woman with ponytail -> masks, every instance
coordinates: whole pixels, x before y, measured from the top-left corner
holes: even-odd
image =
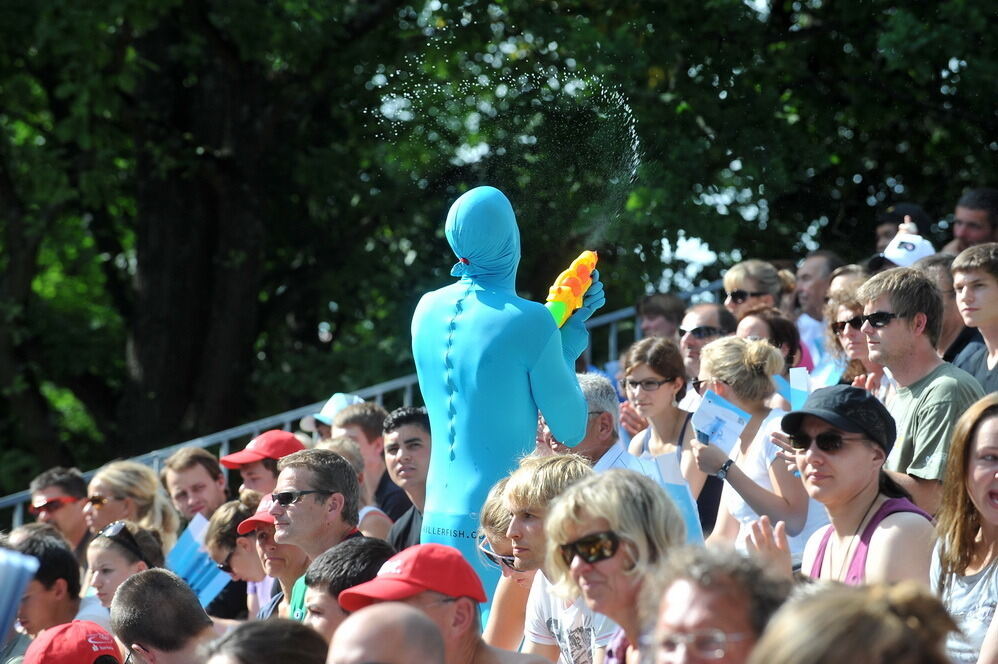
[[[937,528],[939,539],[932,556],[931,585],[941,596],[944,604],[959,625],[963,635],[951,635],[947,645],[947,653],[954,663],[998,663],[998,622],[996,608],[998,600],[998,393],[991,393],[971,406],[957,422],[948,456]]]
[[[87,503],[84,507],[84,517],[91,532],[96,534],[111,523],[120,520],[129,520],[143,528],[156,531],[161,538],[164,555],[170,551],[176,541],[179,528],[179,518],[163,489],[155,472],[149,467],[134,461],[117,461],[105,465],[95,474],[88,487]]]
[[[949,660],[943,651],[943,642],[956,626],[939,601],[923,585],[910,581],[891,586],[879,585],[858,588],[839,586],[822,588],[790,601],[781,608],[771,620],[748,660],[748,664],[838,664],[842,662],[857,664],[948,664]]]
[[[808,535],[828,521],[819,506],[811,504],[801,482],[778,457],[779,448],[770,440],[785,412],[765,405],[776,389],[771,376],[782,373],[784,361],[779,351],[766,340],[748,340],[737,337],[726,337],[710,343],[702,349],[699,376],[691,382],[701,395],[710,390],[749,414],[750,418],[729,458],[719,447],[697,441],[693,443],[694,456],[701,471],[725,480],[717,522],[707,545],[732,544],[744,551],[753,521],[764,515],[774,521],[783,521],[787,532],[791,535],[791,550],[798,561]]]

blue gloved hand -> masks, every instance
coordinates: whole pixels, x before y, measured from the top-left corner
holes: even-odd
[[[572,314],[561,328],[563,350],[566,361],[574,369],[575,361],[585,350],[589,343],[589,333],[584,323],[600,308],[605,304],[604,284],[600,281],[599,270],[593,270],[592,275],[592,282],[583,297],[583,305]]]

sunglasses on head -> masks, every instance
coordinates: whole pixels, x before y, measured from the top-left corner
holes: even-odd
[[[330,495],[334,493],[333,491],[321,490],[304,490],[298,491],[291,490],[273,493],[271,497],[275,503],[285,507],[297,503],[304,496],[312,494],[319,494]]]
[[[872,327],[877,328],[882,328],[889,324],[893,319],[906,317],[904,315],[891,312],[878,311],[862,316],[863,321],[869,322]]]
[[[119,520],[108,525],[99,532],[97,536],[107,538],[126,549],[150,567],[153,567],[144,556],[138,543],[129,529],[125,521]]]
[[[657,391],[663,384],[673,381],[675,377],[661,380],[648,379],[638,380],[626,379],[624,382],[626,389],[635,390],[641,389],[647,392]]]
[[[48,499],[41,503],[29,505],[28,510],[31,515],[37,515],[43,512],[55,512],[65,505],[78,502],[82,498],[69,496],[61,496]]]
[[[486,538],[482,538],[478,544],[478,551],[491,563],[500,568],[505,567],[510,570],[514,571],[518,571],[515,566],[515,557],[511,555],[502,555],[495,552]]]
[[[813,438],[807,434],[801,433],[795,434],[790,436],[790,441],[793,448],[801,452],[807,451],[813,442],[822,452],[834,453],[842,449],[847,440],[841,435],[835,432],[822,432]]]
[[[737,290],[726,292],[726,295],[733,303],[738,304],[744,303],[749,297],[759,297],[769,294],[766,292],[751,292],[741,289],[737,289]]]
[[[700,326],[689,330],[681,328],[677,329],[681,338],[687,334],[689,334],[694,338],[700,340],[716,336],[720,336],[723,332],[720,328],[709,326]]]
[[[585,562],[591,564],[614,557],[620,545],[620,537],[612,531],[606,531],[588,535],[572,542],[559,546],[565,564],[571,566],[573,559],[577,556]]]
[[[863,316],[858,315],[847,320],[832,322],[830,327],[835,335],[841,335],[845,330],[848,325],[858,332],[861,328],[863,323]]]

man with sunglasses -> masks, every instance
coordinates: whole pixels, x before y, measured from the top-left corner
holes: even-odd
[[[376,603],[385,602],[402,602],[422,611],[440,629],[444,642],[445,664],[548,664],[542,657],[509,652],[486,644],[482,638],[480,627],[479,604],[487,601],[483,586],[476,572],[456,548],[438,544],[421,544],[409,548],[395,555],[382,565],[375,578],[343,591],[339,595],[339,604],[347,611],[354,612]]]
[[[42,473],[33,479],[30,484],[31,500],[29,512],[33,514],[38,522],[51,524],[57,528],[71,545],[81,570],[81,576],[85,576],[87,570],[86,549],[92,536],[87,526],[83,513],[87,495],[87,484],[81,472],[75,468],[54,467]]]
[[[700,365],[700,351],[707,344],[722,337],[734,334],[737,328],[737,320],[729,310],[719,303],[702,303],[691,306],[686,310],[678,331],[680,336],[679,347],[682,355],[687,378],[692,379],[699,375]],[[686,410],[694,410],[699,399],[695,390],[688,390],[680,407]]]
[[[917,505],[931,515],[937,510],[941,493],[941,483],[949,444],[956,419],[984,393],[972,375],[942,360],[936,350],[943,309],[941,295],[933,282],[917,269],[900,267],[884,271],[868,280],[857,292],[857,298],[864,306],[862,331],[866,336],[871,360],[884,366],[898,386],[896,395],[886,406],[897,424],[897,439],[885,466],[893,479],[912,495]]]
[[[359,491],[356,473],[347,461],[335,453],[327,450],[311,449],[294,453],[281,459],[278,464],[279,474],[269,513],[274,517],[275,541],[281,544],[291,544],[299,547],[313,560],[346,539],[361,535],[357,528]],[[305,616],[305,602],[306,586],[304,575],[293,586],[289,607],[289,617],[300,622]]]

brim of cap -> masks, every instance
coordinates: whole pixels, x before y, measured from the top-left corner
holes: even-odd
[[[240,535],[245,535],[263,525],[275,525],[275,517],[267,512],[258,512],[253,516],[246,519],[239,523],[237,527],[237,533]]]
[[[267,458],[267,455],[263,454],[254,450],[250,450],[244,449],[244,450],[224,456],[219,459],[219,463],[229,469],[238,469],[240,466]]]
[[[376,578],[343,591],[338,595],[338,603],[346,611],[353,612],[380,601],[390,601],[406,599],[426,590],[426,588],[404,579],[389,577],[376,577]]]
[[[876,254],[868,260],[867,267],[869,271],[877,271],[886,266],[889,267],[895,267],[898,265],[882,254]]]
[[[804,409],[795,411],[784,416],[781,421],[781,429],[790,436],[799,432],[804,417],[808,415],[818,418],[845,432],[852,433],[866,433],[864,429],[852,421],[833,411],[824,409]]]

